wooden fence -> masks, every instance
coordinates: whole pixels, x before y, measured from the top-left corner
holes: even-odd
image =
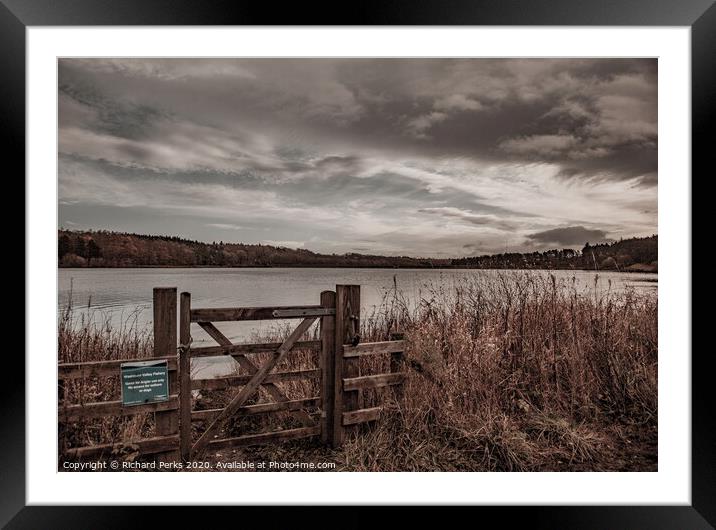
[[[400,403],[405,375],[403,359],[404,342],[400,337],[384,342],[364,343],[360,341],[360,285],[336,285],[336,291],[323,291],[317,305],[268,307],[192,308],[191,293],[182,292],[177,314],[177,288],[154,288],[154,359],[168,361],[170,395],[168,401],[124,407],[121,401],[68,404],[62,398],[63,380],[102,376],[119,377],[121,364],[139,359],[59,364],[60,398],[59,421],[65,423],[82,418],[129,415],[151,412],[155,413],[156,437],[88,447],[65,448],[61,451],[63,458],[95,458],[120,453],[127,445],[141,455],[152,454],[165,461],[187,461],[201,456],[204,451],[277,442],[302,438],[319,438],[325,444],[338,448],[343,442],[346,434],[360,424],[378,420],[381,408],[380,404],[363,409],[363,390],[392,387],[394,399]],[[267,319],[297,319],[299,323],[283,342],[234,344],[215,326],[215,322],[265,320]],[[232,418],[287,412],[302,426],[288,429],[220,437],[226,422]],[[191,359],[230,356],[237,362],[242,374],[211,378],[194,378],[191,372]],[[193,409],[193,392],[227,391],[236,387],[237,391],[224,407],[207,409]],[[295,370],[275,371],[277,365],[297,351],[318,353],[317,366]],[[281,386],[285,381],[318,380],[315,395],[289,399]],[[361,358],[373,355],[390,355],[389,373],[361,374]],[[192,325],[201,327],[218,345],[193,347],[191,336]],[[320,328],[317,341],[306,339],[307,332],[317,321]],[[273,401],[257,402],[260,387],[264,389]],[[179,335],[177,343],[177,319],[179,323]],[[257,354],[264,354],[260,363]]]

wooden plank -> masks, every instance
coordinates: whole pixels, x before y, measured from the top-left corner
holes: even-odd
[[[388,374],[373,375],[351,378],[343,378],[343,387],[345,391],[359,390],[371,388],[378,388],[388,386],[401,384],[404,382],[405,374],[403,373],[392,373]]]
[[[175,286],[170,288],[153,288],[153,327],[154,347],[153,351],[154,357],[165,357],[177,354],[177,290]],[[179,433],[179,414],[175,411],[167,411],[165,412],[156,412],[155,417],[156,433],[160,436],[164,436]],[[175,372],[169,372],[169,394],[178,394],[178,381]],[[160,456],[160,460],[165,461],[179,460],[179,454],[177,453]]]
[[[234,416],[241,416],[262,414],[285,411],[295,411],[307,407],[316,407],[321,405],[321,397],[308,398],[272,403],[264,403],[240,407]],[[210,419],[221,411],[221,409],[194,410],[191,414],[192,421],[205,421]]]
[[[58,364],[58,378],[62,380],[101,376],[120,376],[120,368],[122,363],[153,360],[167,360],[168,371],[173,371],[177,370],[177,359],[175,355],[165,357],[139,358],[99,361],[94,361],[75,363],[62,363]]]
[[[232,342],[219,330],[210,322],[198,322],[198,325],[217,342],[220,346],[233,346]]]
[[[267,360],[261,368],[255,373],[251,379],[213,421],[202,434],[194,445],[191,452],[193,456],[199,454],[205,447],[225,421],[235,413],[237,409],[241,407],[258,388],[262,383],[268,374],[286,355],[290,351],[294,344],[310,327],[316,319],[316,317],[310,317],[303,320],[289,336],[271,359]]]
[[[356,346],[345,345],[343,348],[343,356],[346,358],[350,358],[368,355],[388,353],[399,353],[404,351],[404,340],[399,340],[397,341],[388,341],[368,343],[363,343]]]
[[[342,415],[344,411],[359,409],[360,391],[347,391],[343,386],[343,379],[359,376],[359,366],[358,359],[344,359],[343,355],[334,354],[334,386],[335,384],[333,415],[333,431],[331,437],[331,445],[337,448],[341,445],[345,436],[345,431],[342,421]],[[360,285],[336,285],[336,294],[335,347],[335,352],[342,352],[344,344],[352,344],[360,330]]]
[[[234,447],[266,444],[273,443],[280,441],[293,440],[320,435],[320,426],[314,427],[305,427],[264,433],[245,435],[232,438],[213,440],[207,443],[210,449],[215,450]]]
[[[286,309],[277,309],[273,311],[273,317],[278,319],[287,318],[295,318],[313,316],[326,316],[335,315],[335,308],[327,308],[321,307],[316,309],[308,308]]]
[[[240,355],[260,353],[273,353],[283,344],[279,342],[272,342],[270,343],[257,343],[233,344],[230,346],[213,346],[192,348],[192,357],[205,357],[214,356],[231,355],[235,357]],[[303,349],[311,349],[316,350],[321,347],[321,340],[311,340],[309,341],[297,341],[294,346],[294,350]]]
[[[322,375],[321,380],[321,395],[323,399],[320,426],[321,424],[321,441],[325,444],[330,444],[334,418],[333,408],[335,401],[335,377],[334,373],[335,339],[335,309],[336,293],[332,291],[323,291],[320,296],[321,306],[334,309],[334,315],[321,317],[320,328],[321,346],[320,363]]]
[[[222,347],[232,347],[233,345],[227,337],[210,322],[199,322],[198,324]],[[239,365],[251,375],[255,374],[259,368],[243,354],[232,356],[239,364]],[[264,386],[275,401],[287,401],[288,399],[278,386],[272,383],[268,383]],[[308,414],[298,409],[296,413],[297,418],[306,426],[313,425],[313,421]],[[276,349],[282,345],[278,342]],[[229,385],[217,388],[225,388]]]
[[[320,305],[310,305],[308,306],[285,306],[263,307],[246,307],[224,308],[210,308],[192,309],[191,314],[191,318],[192,322],[208,322],[231,321],[262,320],[280,318],[273,315],[274,311],[297,310],[309,311],[312,310],[324,310]],[[301,315],[281,318],[305,318]]]
[[[62,456],[69,459],[92,458],[98,458],[104,456],[111,456],[113,451],[120,452],[124,447],[136,446],[141,454],[152,454],[176,450],[179,444],[179,435],[157,437],[119,443],[90,446],[69,449],[63,452]]]
[[[153,329],[154,347],[153,349],[154,357],[164,357],[172,355],[176,355],[177,335],[177,303],[176,299],[178,290],[174,287],[168,288],[157,288],[153,288]]]
[[[191,381],[191,386],[192,390],[212,390],[223,389],[235,386],[242,386],[246,385],[252,381],[254,375],[242,375],[238,376],[231,376],[206,379],[195,379]],[[300,370],[272,373],[267,375],[261,385],[268,386],[281,381],[304,379],[315,379],[321,376],[321,369],[310,369],[308,370]],[[286,401],[285,396],[281,395],[279,401]]]
[[[172,395],[168,401],[129,406],[123,406],[121,401],[111,401],[90,403],[66,406],[59,409],[58,414],[61,420],[65,421],[80,418],[96,418],[108,416],[126,416],[152,412],[169,411],[176,411],[179,407],[179,400],[177,395]]]
[[[180,298],[180,337],[179,360],[180,394],[180,455],[183,461],[188,461],[190,457],[190,453],[192,437],[191,423],[192,419],[191,414],[192,403],[191,386],[191,344],[190,326],[191,294],[187,292],[182,292]]]
[[[346,426],[378,420],[382,407],[372,407],[374,408],[361,409],[343,413],[343,425]]]

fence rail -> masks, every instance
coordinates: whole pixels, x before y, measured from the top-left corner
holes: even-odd
[[[344,391],[350,391],[384,387],[387,386],[398,385],[403,383],[405,374],[401,373],[392,373],[388,374],[382,374],[356,377],[354,378],[343,378],[343,387]]]
[[[120,368],[123,363],[140,361],[157,360],[166,360],[169,372],[178,370],[178,363],[176,355],[164,357],[136,358],[116,360],[63,363],[58,364],[58,377],[60,380],[75,379],[80,379],[88,377],[107,376],[116,376]]]
[[[224,355],[238,356],[248,354],[273,353],[281,346],[281,343],[272,343],[236,344],[221,346],[212,346],[193,348],[191,350],[191,357],[208,357]],[[313,340],[307,341],[297,341],[293,348],[297,349],[306,349],[319,350],[321,346],[321,341]]]
[[[322,291],[319,305],[216,308],[191,308],[191,294],[182,292],[177,308],[177,288],[154,288],[154,356],[148,360],[166,360],[169,374],[170,397],[165,401],[124,407],[121,401],[70,404],[60,403],[60,421],[151,413],[155,414],[156,436],[127,442],[64,449],[64,458],[91,458],[116,454],[129,450],[167,460],[184,460],[200,455],[207,447],[211,450],[317,437],[325,444],[339,447],[348,433],[354,432],[361,425],[379,420],[383,406],[363,407],[364,391],[391,386],[395,399],[400,400],[406,376],[403,365],[404,339],[397,334],[389,341],[360,343],[360,285],[336,285],[336,291]],[[215,326],[213,322],[263,320],[266,319],[302,319],[284,342],[233,343]],[[224,424],[229,418],[289,412],[302,426],[280,430],[221,437]],[[58,364],[58,377],[60,381],[99,377],[118,377],[123,363],[149,359],[126,359]],[[214,378],[191,377],[191,358],[231,356],[245,373]],[[283,359],[297,351],[318,353],[318,367],[273,371]],[[289,398],[279,385],[291,381],[307,381],[320,380],[317,395]],[[214,391],[227,391],[235,387],[239,390],[225,407],[194,408],[193,402]],[[378,355],[390,355],[390,372],[377,374],[361,373],[361,358]],[[199,325],[218,345],[197,347],[191,345],[191,324]],[[320,331],[318,340],[304,337],[314,322],[319,322]],[[256,402],[260,389],[266,389],[273,402]],[[194,440],[194,430],[200,433]]]
[[[371,408],[361,409],[353,411],[345,412],[344,411],[342,421],[344,426],[348,426],[377,420],[383,407],[373,407]]]
[[[215,378],[201,379],[192,379],[191,386],[192,390],[213,390],[222,389],[234,386],[242,386],[248,384],[252,379],[253,375],[241,375],[237,376],[228,376]],[[289,380],[312,379],[317,379],[321,377],[321,369],[310,369],[308,370],[299,370],[269,373],[262,381],[260,385],[266,385]]]
[[[235,437],[209,441],[208,446],[215,450],[220,449],[253,445],[261,445],[275,442],[298,439],[316,436],[320,434],[320,427],[316,426],[312,427],[308,427],[269,432],[246,435]]]
[[[134,405],[130,407],[123,406],[121,401],[109,401],[71,405],[62,407],[59,412],[61,418],[65,419],[90,418],[98,418],[108,416],[124,416],[142,414],[152,412],[160,412],[177,410],[179,407],[179,399],[178,395],[171,395],[167,401]]]
[[[241,416],[286,411],[294,411],[309,407],[319,407],[322,401],[320,397],[311,397],[275,403],[264,403],[240,407],[234,415]],[[191,411],[191,421],[205,421],[221,411],[223,409],[207,409]]]
[[[400,353],[404,351],[404,340],[397,340],[395,341],[388,341],[368,343],[359,344],[355,346],[343,346],[343,355],[345,358],[349,358],[386,353]]]
[[[64,452],[67,458],[80,458],[92,459],[119,453],[128,450],[132,452],[136,451],[143,455],[153,454],[176,451],[179,446],[179,435],[162,436],[118,443],[108,444],[68,449]]]
[[[192,309],[190,314],[191,322],[247,321],[254,320],[304,318],[308,316],[321,316],[333,314],[330,311],[319,305],[313,306],[291,306],[257,307],[217,308]]]

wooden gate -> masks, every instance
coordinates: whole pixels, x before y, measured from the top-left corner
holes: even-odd
[[[303,410],[309,406],[322,406],[321,397],[313,396],[297,400],[289,400],[277,383],[290,379],[320,377],[321,371],[320,367],[308,370],[273,372],[274,368],[295,348],[321,349],[322,341],[301,341],[302,337],[318,319],[322,320],[321,332],[325,333],[329,327],[327,320],[335,318],[335,308],[318,305],[271,307],[208,308],[192,309],[190,293],[182,293],[180,301],[180,336],[179,355],[181,412],[180,429],[180,450],[182,458],[186,460],[193,459],[209,446],[216,449],[234,446],[321,435],[321,425]],[[266,319],[302,319],[298,325],[282,343],[234,344],[215,326],[214,322],[258,320]],[[228,419],[238,414],[247,415],[292,410],[304,426],[300,428],[228,438],[217,439],[217,434]],[[206,379],[191,379],[191,358],[226,355],[233,357],[248,375]],[[225,388],[238,385],[242,387],[224,408],[205,411],[192,411],[192,390]],[[214,347],[191,348],[191,323],[197,324],[219,344]],[[246,405],[248,400],[257,395],[261,386],[267,390],[274,402]],[[207,426],[199,438],[193,443],[191,427],[192,420],[204,421]],[[269,352],[270,357],[258,366],[251,358],[250,354]]]
[[[183,460],[193,459],[208,447],[215,449],[318,436],[325,443],[337,447],[342,444],[345,432],[358,424],[378,419],[380,407],[361,408],[361,390],[402,384],[402,340],[360,344],[360,285],[337,285],[335,291],[322,291],[319,305],[269,307],[191,308],[191,294],[182,292],[180,302],[179,372],[180,376],[180,451]],[[282,343],[234,344],[215,326],[214,322],[257,320],[266,319],[300,319],[299,323]],[[298,428],[226,438],[216,437],[225,423],[232,416],[269,413],[291,411],[303,425]],[[228,355],[234,358],[247,375],[194,380],[191,375],[191,358]],[[224,388],[240,385],[239,390],[225,407],[219,409],[192,411],[192,391]],[[273,369],[295,349],[320,349],[319,364],[316,368],[277,372]],[[299,399],[289,399],[280,387],[281,382],[294,379],[321,377],[320,396],[310,396]],[[361,375],[360,358],[366,354],[391,354],[390,374]],[[191,324],[198,325],[217,342],[217,346],[193,348],[191,344]],[[247,404],[248,400],[257,395],[260,387],[265,388],[273,401],[268,403]],[[320,320],[320,340],[302,340],[304,335],[316,320]],[[193,441],[191,424],[197,421],[205,421],[206,428],[197,440]],[[262,351],[272,354],[259,365],[249,357]],[[319,407],[318,419],[306,412],[306,407]]]
[[[360,285],[336,285],[336,291],[325,291],[320,294],[320,303],[315,305],[268,307],[192,308],[190,293],[181,293],[179,308],[179,344],[177,349],[177,315],[176,288],[154,288],[154,356],[169,360],[170,401],[126,408],[119,402],[83,404],[62,408],[61,423],[76,417],[104,415],[118,416],[149,411],[155,411],[157,438],[66,450],[65,456],[77,458],[110,454],[123,444],[133,443],[141,454],[160,453],[159,459],[189,461],[201,455],[207,448],[220,449],[320,436],[322,443],[337,447],[342,444],[346,433],[356,429],[359,424],[377,421],[382,405],[373,401],[373,406],[364,408],[363,393],[382,387],[392,387],[394,400],[400,403],[404,378],[402,356],[404,345],[402,340],[366,343],[360,338]],[[300,321],[283,342],[234,344],[215,326],[215,322],[268,320],[266,319],[292,319]],[[287,412],[299,422],[299,427],[220,438],[219,434],[229,418]],[[224,377],[194,378],[191,373],[191,359],[228,356],[236,360],[243,373]],[[120,360],[59,365],[60,378],[119,374]],[[235,388],[240,388],[225,407],[193,410],[192,393]],[[276,368],[282,361],[297,351],[317,353],[317,365],[293,370]],[[312,395],[290,399],[280,384],[298,380],[321,380]],[[389,368],[387,373],[362,374],[361,359],[380,354],[390,355],[389,361],[366,366]],[[193,347],[191,336],[192,325],[200,327],[216,342],[216,346]],[[317,321],[321,332],[313,339],[304,336]],[[205,429],[194,441],[192,423],[203,423]],[[264,388],[271,402],[255,402]],[[255,354],[265,354],[262,360]]]

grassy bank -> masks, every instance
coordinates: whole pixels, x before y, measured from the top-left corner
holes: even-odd
[[[549,274],[504,273],[490,276],[476,275],[454,286],[428,285],[419,303],[409,303],[397,287],[385,296],[382,306],[362,320],[362,341],[386,340],[394,332],[403,332],[407,342],[406,358],[410,368],[402,403],[389,402],[379,422],[352,435],[341,450],[333,451],[307,441],[244,449],[210,456],[214,459],[333,461],[339,470],[366,471],[429,471],[656,470],[657,457],[657,295],[606,290],[587,292],[570,280],[560,281]],[[150,355],[151,337],[131,324],[115,331],[88,318],[79,322],[68,312],[61,318],[59,340],[60,363]],[[60,430],[60,447],[115,441],[151,432],[151,415],[125,420],[93,420]],[[93,401],[118,397],[118,382],[107,379],[66,387],[65,397]],[[294,426],[295,419],[286,414],[237,420],[226,427],[230,434],[245,433],[267,427],[282,428]],[[289,399],[317,395],[318,381],[281,383]],[[315,368],[316,353],[300,352],[287,358],[285,368]],[[197,398],[196,408],[211,408],[230,398],[231,393],[217,392]],[[364,406],[371,406],[379,397],[376,390],[364,392]],[[376,372],[387,367],[364,365],[365,372]]]

